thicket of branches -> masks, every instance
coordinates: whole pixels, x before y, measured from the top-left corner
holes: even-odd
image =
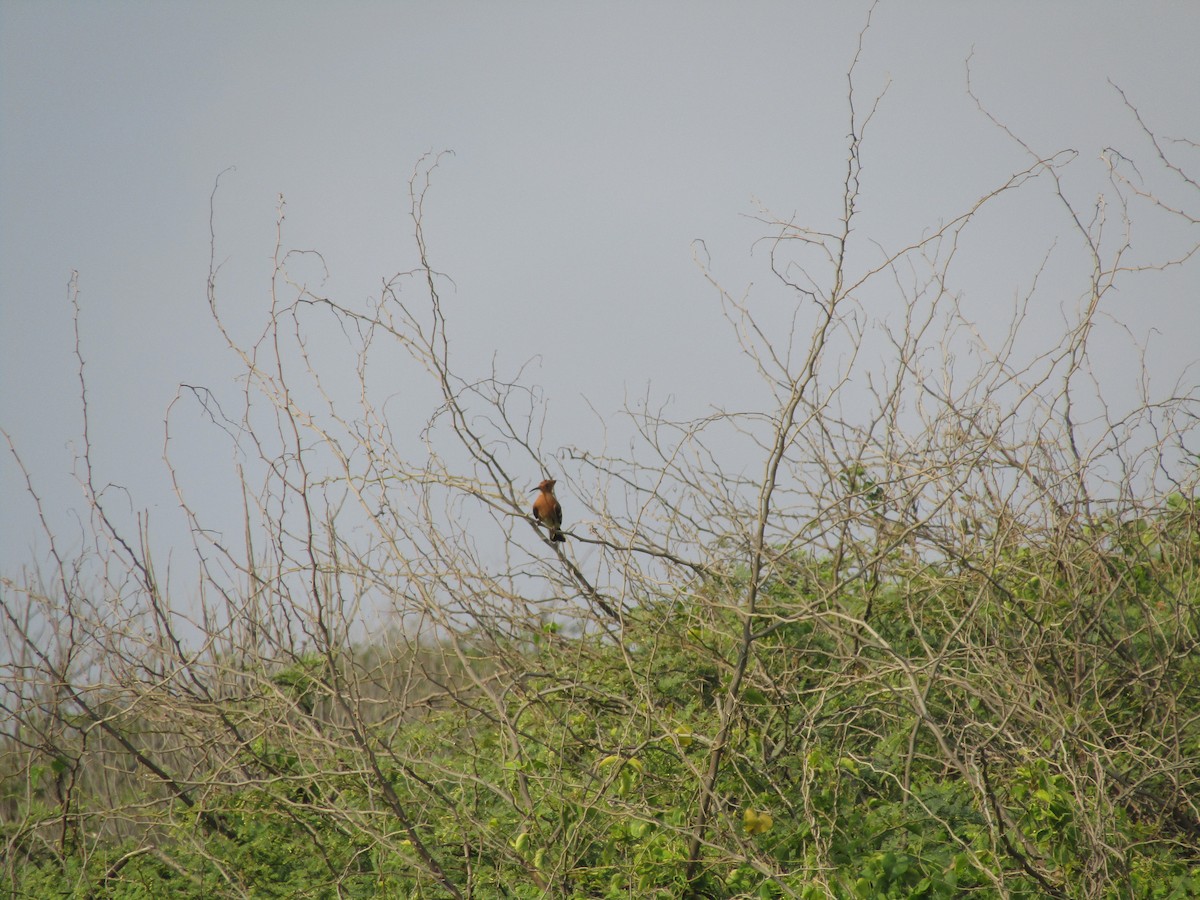
[[[216,251],[208,285],[213,318],[245,372],[239,399],[186,387],[179,397],[229,436],[244,500],[244,532],[211,531],[181,483],[200,578],[176,600],[158,576],[146,531],[113,518],[83,438],[94,538],[89,553],[68,558],[48,531],[52,563],[35,577],[4,579],[0,823],[4,884],[18,896],[503,896],[1193,896],[1200,893],[1200,509],[1196,494],[1197,390],[1186,381],[1118,410],[1096,391],[1089,341],[1110,292],[1156,270],[1191,264],[1195,246],[1173,258],[1130,263],[1130,230],[1139,209],[1194,227],[1198,185],[1185,166],[1194,144],[1165,142],[1144,126],[1148,155],[1109,153],[1111,184],[1102,204],[1080,204],[1063,181],[1074,154],[1040,155],[938,228],[888,252],[855,234],[864,194],[859,163],[874,111],[857,107],[853,77],[842,214],[812,228],[763,215],[774,287],[769,306],[725,290],[698,247],[742,353],[756,365],[771,402],[682,422],[644,406],[626,411],[633,438],[623,454],[543,447],[541,395],[523,374],[477,373],[453,357],[454,327],[421,225],[437,157],[422,160],[411,185],[416,268],[387,280],[375,302],[358,306],[319,294],[289,275],[298,259],[281,237],[263,332],[243,341],[224,323]],[[1055,254],[1081,254],[1087,276],[1069,297],[1045,295],[1033,264],[1005,334],[981,333],[963,308],[953,265],[960,243],[1001,196],[1049,190],[1068,233]],[[529,516],[530,487],[549,469],[568,490],[568,543],[550,543]],[[395,392],[372,375],[402,353],[428,378]],[[1064,309],[1062,333],[1029,340],[1026,315],[1041,303]],[[353,363],[332,373],[315,336],[334,334]],[[432,397],[420,439],[412,440],[411,408]]]

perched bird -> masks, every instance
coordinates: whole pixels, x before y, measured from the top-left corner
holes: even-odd
[[[561,531],[562,517],[562,510],[553,490],[556,483],[555,479],[545,479],[534,490],[541,491],[533,504],[533,516],[550,531],[550,540],[557,542],[565,542],[565,537]]]

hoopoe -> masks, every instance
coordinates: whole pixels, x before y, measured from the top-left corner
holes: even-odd
[[[533,504],[533,516],[550,531],[550,541],[565,542],[566,539],[561,530],[562,518],[562,510],[553,490],[556,483],[555,479],[545,479],[534,490],[541,491]]]

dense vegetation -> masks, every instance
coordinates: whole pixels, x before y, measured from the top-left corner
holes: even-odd
[[[243,513],[235,527],[210,525],[166,450],[195,553],[187,585],[159,573],[146,520],[122,513],[84,445],[79,466],[91,513],[85,553],[69,555],[48,527],[45,567],[0,583],[0,879],[14,897],[609,898],[793,897],[1176,898],[1200,896],[1200,398],[1185,373],[1164,396],[1140,373],[1134,401],[1109,396],[1091,347],[1117,284],[1136,297],[1140,277],[1200,261],[1188,212],[1197,183],[1144,125],[1144,152],[1106,150],[1105,193],[1089,211],[1063,176],[1078,154],[1037,155],[1017,139],[1024,164],[967,209],[890,250],[860,234],[864,121],[853,104],[840,209],[816,228],[767,217],[771,288],[732,293],[703,265],[762,389],[738,408],[673,419],[647,401],[608,423],[602,450],[543,446],[547,406],[523,373],[451,361],[452,332],[423,233],[423,206],[437,158],[423,160],[411,185],[416,264],[360,307],[312,293],[288,271],[313,255],[278,247],[265,326],[245,340],[223,316],[217,265],[207,284],[214,321],[244,373],[235,390],[186,388],[167,418],[171,435],[203,426],[229,439]],[[1001,330],[979,324],[956,280],[975,229],[1003,196],[1020,221],[1053,210],[1066,237],[1015,279],[1023,292]],[[1178,223],[1187,246],[1152,259],[1130,256],[1135,210]],[[567,511],[567,543],[550,543],[529,514],[530,486],[556,475]],[[1031,310],[1048,305],[1062,316],[1061,331],[1030,330]]]
[[[162,702],[189,719],[172,727],[137,708],[108,712],[134,746],[125,752],[88,719],[58,723],[51,756],[30,724],[5,752],[4,803],[8,877],[18,897],[445,896],[447,882],[474,897],[783,896],[823,897],[1084,896],[1186,897],[1200,894],[1200,589],[1200,503],[1177,496],[1159,513],[1095,530],[1058,554],[1027,546],[1002,555],[988,571],[950,561],[920,565],[896,549],[890,577],[840,582],[832,561],[795,554],[773,574],[753,618],[736,611],[745,573],[645,604],[626,618],[619,636],[604,630],[573,634],[549,621],[502,642],[482,633],[457,641],[458,672],[442,649],[361,647],[349,659],[313,654],[273,673],[244,673],[245,692],[203,708],[198,685],[188,697],[167,690]],[[712,786],[714,813],[703,836],[700,865],[689,869],[689,842],[743,627],[757,634],[728,737],[726,760]],[[138,773],[134,753],[150,753],[188,775],[168,789]]]

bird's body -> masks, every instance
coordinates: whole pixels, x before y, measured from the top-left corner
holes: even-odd
[[[565,537],[561,531],[562,517],[562,509],[554,493],[554,487],[557,482],[553,479],[544,479],[536,489],[540,492],[533,504],[533,516],[548,529],[551,541],[560,542],[565,542]]]

